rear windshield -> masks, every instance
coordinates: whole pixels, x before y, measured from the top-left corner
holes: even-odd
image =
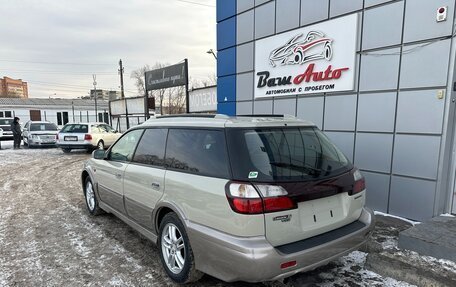
[[[11,125],[11,124],[13,121],[13,119],[0,119],[0,125]]]
[[[68,133],[88,133],[88,125],[82,124],[69,124],[64,126],[61,132]]]
[[[38,124],[31,124],[30,127],[30,131],[57,131],[58,129],[56,125],[51,123],[42,123]]]
[[[275,181],[297,181],[320,178],[324,178],[337,175],[350,169],[351,165],[345,156],[328,139],[321,131],[313,127],[303,127],[301,128],[246,129],[228,129],[227,131],[232,170],[234,179],[239,180],[268,182]]]

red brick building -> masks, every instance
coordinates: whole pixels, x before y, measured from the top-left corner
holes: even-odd
[[[11,78],[5,77],[2,80],[0,77],[0,97],[13,97],[28,98],[28,87],[27,82],[24,82],[20,79],[16,80]]]

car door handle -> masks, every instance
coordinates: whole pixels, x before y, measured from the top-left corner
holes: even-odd
[[[160,184],[156,182],[153,182],[151,185],[153,189],[159,190],[160,188]]]
[[[114,175],[117,177],[115,178],[121,179],[122,175],[123,174],[118,173]]]

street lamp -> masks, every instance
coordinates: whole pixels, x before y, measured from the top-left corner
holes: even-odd
[[[94,91],[95,107],[95,122],[98,122],[98,118],[97,105],[97,95],[98,97],[97,92],[96,86],[97,84],[96,80],[96,76],[94,73],[93,75],[93,81]]]
[[[217,61],[217,57],[214,51],[212,50],[214,49],[211,49],[206,52],[208,54],[212,54]]]

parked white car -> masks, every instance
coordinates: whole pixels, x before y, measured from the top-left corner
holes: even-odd
[[[40,146],[55,146],[56,142],[56,136],[58,132],[58,127],[53,123],[46,121],[28,121],[25,125],[23,129],[23,141],[25,146],[33,147]]]
[[[96,149],[104,149],[112,145],[122,134],[118,132],[110,126],[104,123],[67,123],[60,131],[57,135],[57,146],[62,148],[63,152],[67,153],[74,149],[86,149],[88,153]]]

